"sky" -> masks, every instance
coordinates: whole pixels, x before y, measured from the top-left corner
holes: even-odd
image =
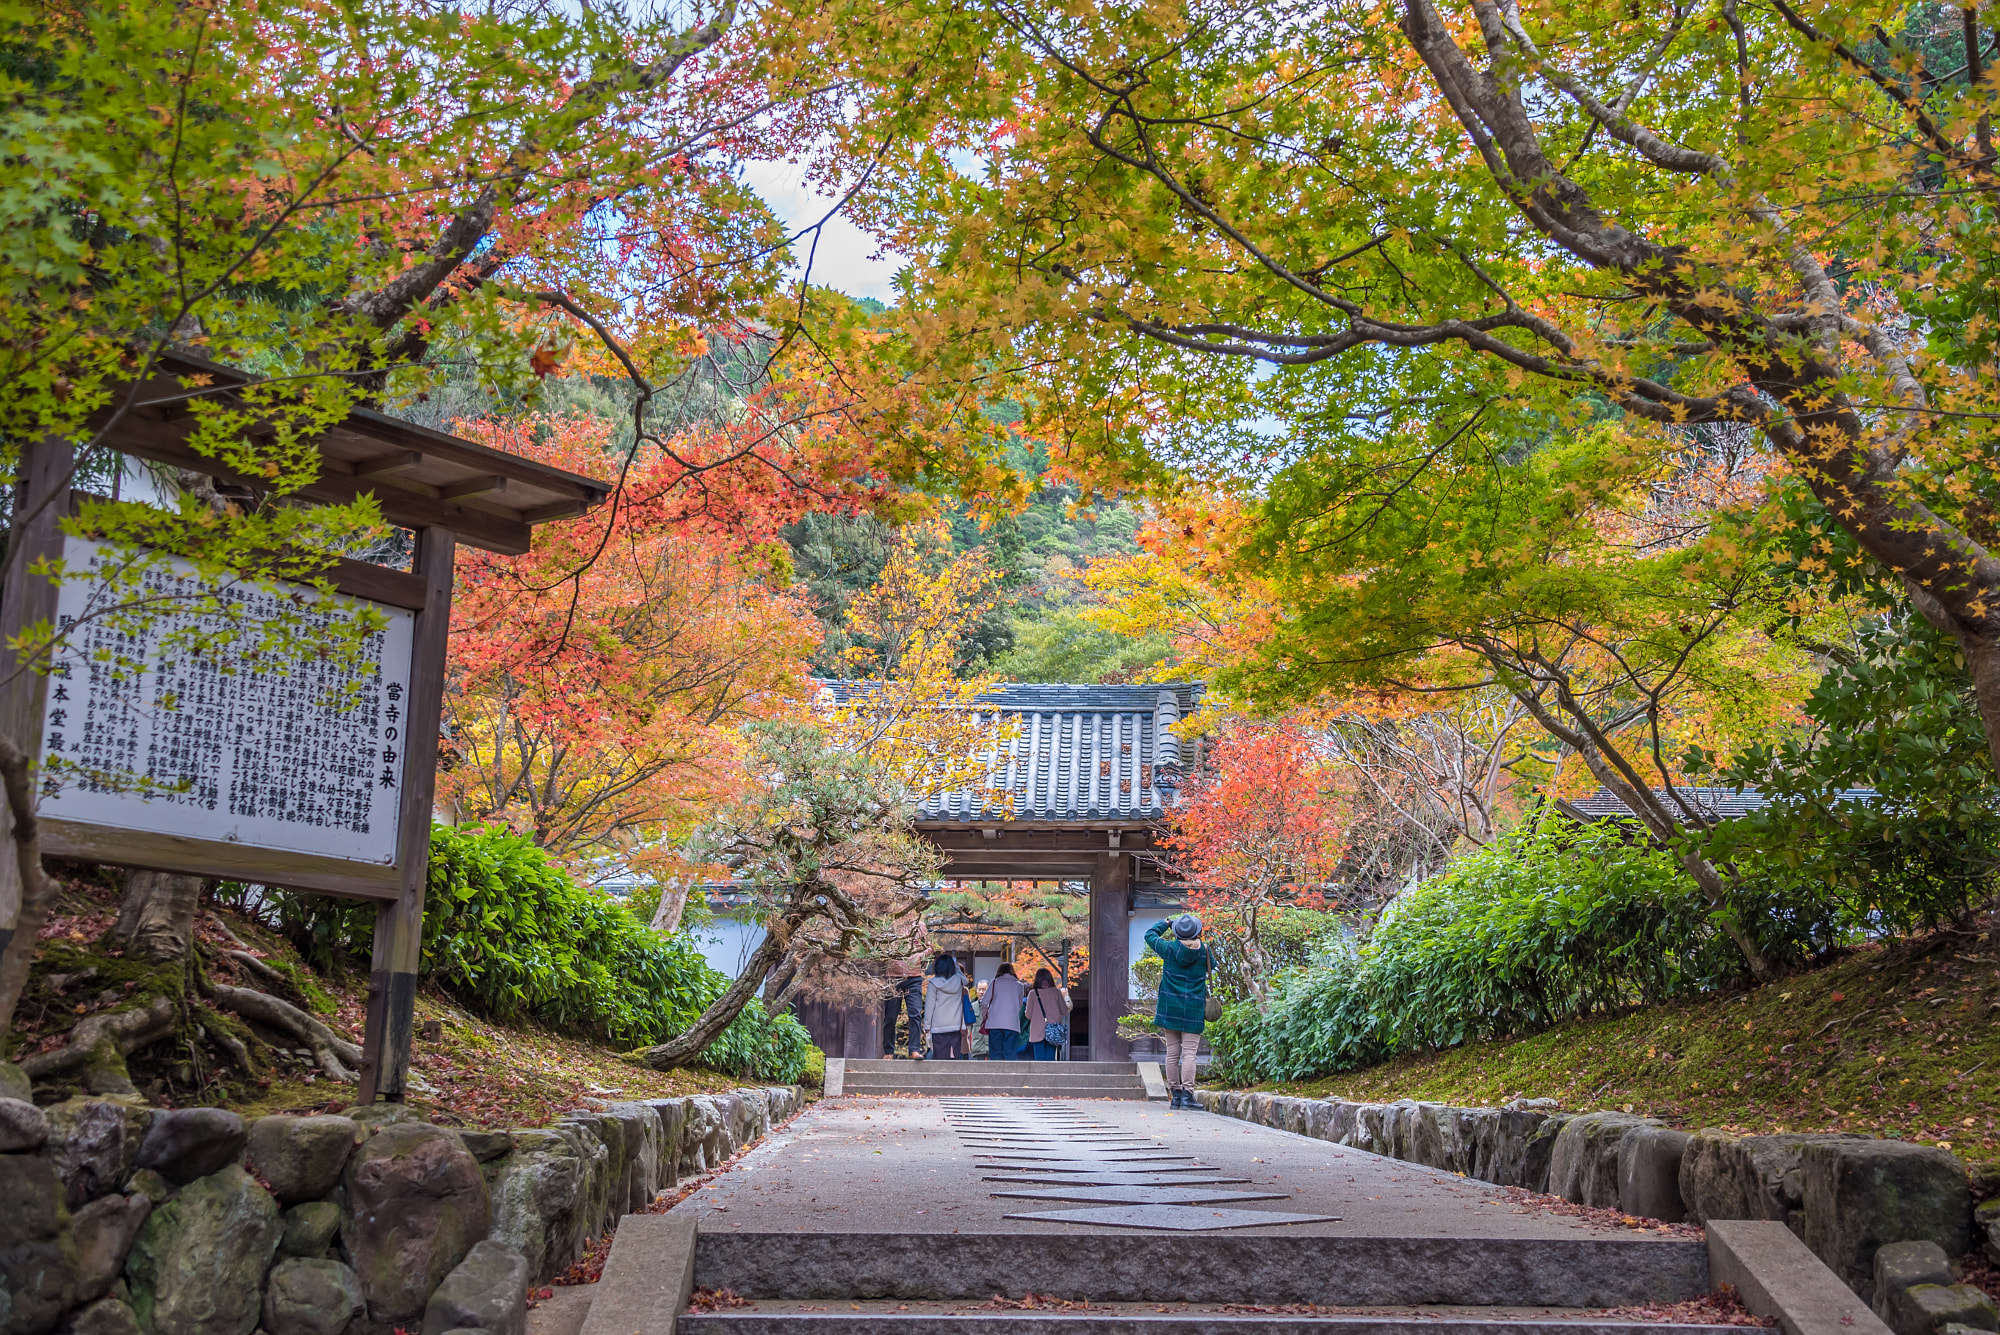
[[[822,230],[812,265],[811,282],[857,297],[872,297],[890,304],[895,300],[891,280],[902,264],[896,256],[876,257],[876,241],[845,218],[836,216]],[[818,222],[835,205],[836,199],[815,194],[803,181],[804,168],[798,164],[776,161],[755,161],[745,164],[745,178],[787,226],[795,230]],[[796,246],[800,268],[813,244],[808,236]]]

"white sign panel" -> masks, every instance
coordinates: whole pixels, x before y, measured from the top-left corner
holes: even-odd
[[[67,647],[50,672],[43,737],[42,816],[112,828],[169,834],[388,866],[396,862],[414,613],[373,603],[388,618],[385,630],[369,636],[360,665],[293,661],[261,670],[239,659],[232,673],[213,656],[173,649],[188,630],[224,637],[235,618],[274,620],[281,613],[280,594],[233,584],[219,594],[238,608],[232,617],[190,601],[186,612],[161,614],[139,635],[128,635],[91,616],[108,602],[102,582],[72,576],[59,588],[57,627],[70,630]],[[176,560],[146,573],[145,595],[188,600],[204,588],[192,566]],[[97,568],[112,552],[96,543],[69,539],[64,554],[71,571]],[[95,659],[104,654],[144,665],[137,672]],[[347,610],[371,603],[336,595]]]

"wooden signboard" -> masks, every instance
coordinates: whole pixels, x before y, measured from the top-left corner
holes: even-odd
[[[411,572],[344,560],[326,573],[340,593],[320,614],[341,617],[367,603],[386,624],[367,638],[361,666],[347,671],[316,662],[205,658],[175,632],[254,623],[285,595],[240,583],[200,590],[198,572],[177,560],[147,570],[146,589],[166,600],[196,590],[205,596],[129,635],[92,616],[106,595],[101,580],[73,575],[58,589],[27,573],[37,557],[62,555],[74,573],[116,558],[111,548],[62,535],[54,519],[68,513],[72,457],[67,443],[44,441],[23,448],[4,588],[0,588],[0,643],[44,617],[70,632],[47,671],[10,672],[0,692],[0,727],[40,743],[39,806],[45,855],[279,886],[378,902],[359,1101],[402,1099],[418,970],[455,552],[459,540],[502,552],[524,551],[534,524],[584,513],[608,494],[604,484],[371,413],[356,412],[321,441],[323,475],[303,498],[337,501],[374,491],[390,519],[417,531]],[[216,464],[189,454],[171,411],[126,420],[108,439],[122,452],[216,474]],[[173,359],[147,399],[169,404],[188,371],[242,384],[241,373],[190,359]],[[0,940],[11,933],[21,900],[12,858],[0,858]],[[301,585],[297,595],[311,608],[321,595]],[[227,616],[214,608],[217,597],[234,604]]]
[[[340,595],[323,602],[314,590],[296,585],[291,594],[242,584],[220,591],[228,610],[213,607],[198,573],[182,561],[147,571],[137,595],[186,610],[158,615],[131,635],[96,617],[120,596],[99,579],[72,578],[58,591],[55,623],[64,643],[50,669],[44,709],[39,811],[55,843],[68,848],[114,847],[172,836],[205,849],[209,859],[240,854],[265,866],[274,853],[333,885],[342,877],[386,889],[395,886],[401,797],[408,746],[415,612]],[[282,662],[224,649],[204,653],[184,647],[192,636],[228,645],[232,625],[276,620],[300,603],[326,608],[312,618],[329,626],[371,607],[387,624],[367,637],[358,671],[328,661]],[[85,540],[69,539],[64,553],[73,570],[93,570],[116,559],[115,552]]]

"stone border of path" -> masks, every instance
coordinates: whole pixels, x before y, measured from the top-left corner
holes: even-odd
[[[1878,1317],[1899,1300],[1902,1284],[1877,1259],[1891,1245],[1932,1244],[1939,1259],[1964,1256],[1980,1232],[2000,1233],[2000,1212],[1983,1207],[1975,1227],[1968,1170],[1949,1151],[1859,1135],[1809,1134],[1738,1136],[1711,1128],[1688,1134],[1651,1119],[1618,1112],[1564,1113],[1545,1100],[1500,1107],[1466,1107],[1410,1100],[1375,1105],[1238,1091],[1200,1091],[1195,1096],[1203,1110],[1478,1179],[1650,1219],[1706,1224],[1717,1282],[1735,1282],[1753,1312],[1777,1317],[1791,1335],[1889,1330]],[[1943,1284],[1969,1305],[1978,1295]]]
[[[1786,1335],[1888,1335],[1889,1327],[1825,1267],[1785,1225],[1772,1221],[1714,1221],[1707,1225],[1712,1283],[1733,1285],[1748,1311],[1760,1316],[1777,1316]]]
[[[698,1217],[670,1213],[662,1215],[634,1215],[621,1220],[599,1281],[592,1288],[591,1307],[578,1335],[674,1335],[679,1316],[688,1308],[693,1293]]]
[[[708,1172],[803,1106],[801,1091],[786,1085],[670,1099],[611,1102],[567,1114],[550,1127],[492,1132],[434,1126],[400,1103],[351,1108],[343,1115],[244,1117],[218,1108],[158,1109],[114,1100],[74,1099],[46,1108],[0,1097],[0,1197],[10,1209],[0,1261],[0,1327],[10,1335],[124,1335],[191,1330],[264,1332],[268,1335],[381,1335],[393,1328],[523,1335],[526,1292],[562,1272],[621,1218],[642,1233],[668,1217],[637,1214],[683,1174]]]

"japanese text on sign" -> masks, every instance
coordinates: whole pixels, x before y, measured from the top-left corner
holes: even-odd
[[[395,864],[414,615],[382,606],[387,628],[368,637],[360,664],[317,660],[226,671],[217,656],[172,648],[173,638],[192,629],[220,636],[231,620],[268,621],[298,609],[267,590],[237,584],[212,593],[207,605],[161,616],[133,635],[88,615],[105,601],[101,582],[72,577],[59,589],[57,627],[67,631],[66,648],[50,671],[43,735],[44,777],[41,810],[44,817],[387,865]],[[176,561],[145,573],[145,597],[187,600],[202,589],[194,568]],[[109,549],[71,538],[65,553],[72,571],[95,567]],[[123,672],[102,654],[143,665]],[[228,615],[213,606],[216,597],[235,605]],[[362,601],[338,596],[347,614]],[[315,614],[331,620],[343,610]]]

